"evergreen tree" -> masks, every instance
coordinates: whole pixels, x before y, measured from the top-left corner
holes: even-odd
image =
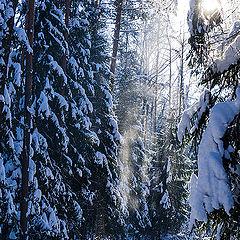
[[[61,66],[62,58],[67,50],[67,44],[64,37],[64,31],[67,31],[63,21],[63,12],[55,6],[53,2],[49,1],[42,1],[37,3],[36,7],[34,45],[33,48],[34,53],[33,64],[33,98],[32,111],[33,117],[32,148],[33,153],[30,162],[30,177],[31,189],[29,205],[29,236],[33,239],[43,239],[70,238],[75,235],[74,231],[79,227],[79,205],[76,200],[76,194],[73,193],[67,181],[65,172],[70,170],[66,167],[71,165],[71,159],[67,156],[68,150],[69,139],[66,128],[66,117],[69,105],[64,94],[62,94],[62,88],[67,85],[67,77]]]
[[[0,108],[0,126],[1,138],[0,142],[1,166],[1,212],[0,237],[4,239],[14,239],[19,233],[19,224],[17,216],[19,199],[19,190],[21,174],[19,157],[14,140],[16,135],[14,120],[17,113],[16,105],[16,89],[21,83],[20,49],[14,48],[21,43],[25,48],[27,43],[26,39],[26,35],[22,29],[14,27],[14,19],[16,15],[18,5],[18,1],[1,1],[0,4],[1,8],[0,13],[0,47],[1,45],[0,58],[1,62],[0,67],[0,76],[1,80],[0,85],[0,93],[1,97]]]
[[[209,88],[201,97],[199,102],[183,114],[179,130],[179,139],[181,140],[187,128],[190,136],[190,142],[197,151],[198,168],[196,171],[198,177],[194,174],[191,181],[191,192],[190,196],[191,214],[191,226],[193,226],[203,234],[224,239],[239,238],[239,227],[237,223],[239,216],[238,195],[239,175],[234,169],[238,168],[239,163],[235,154],[239,147],[236,140],[238,135],[238,117],[239,113],[238,102],[238,79],[237,74],[239,66],[239,54],[237,54],[238,45],[238,34],[232,34],[236,32],[236,24],[226,37],[223,33],[218,36],[224,40],[218,42],[225,51],[220,53],[217,47],[211,45],[215,31],[219,33],[222,26],[220,21],[223,16],[223,12],[219,12],[219,8],[210,13],[202,10],[202,15],[195,15],[198,5],[192,5],[189,15],[190,16],[190,24],[192,49],[196,57],[203,67],[202,68],[200,83]],[[195,33],[197,29],[201,29],[201,35],[209,49],[203,49],[203,52],[198,52],[199,48],[194,44],[198,42],[198,37]],[[191,23],[202,22],[202,28],[195,24]],[[220,171],[222,174],[220,180],[218,179]],[[213,58],[206,58],[207,54]],[[191,62],[195,62],[193,57]]]
[[[104,39],[103,32],[105,26],[103,25],[104,19],[105,9],[94,2],[89,5],[89,20],[91,28],[90,36],[91,35],[90,61],[93,71],[94,91],[94,95],[92,99],[93,107],[92,121],[94,130],[99,142],[95,148],[93,161],[90,166],[91,171],[95,172],[91,177],[91,186],[89,186],[95,190],[95,196],[93,204],[93,209],[97,213],[94,221],[96,228],[96,237],[111,236],[116,237],[120,230],[121,231],[119,219],[119,215],[117,207],[119,203],[117,198],[118,192],[119,165],[118,158],[118,146],[120,141],[120,137],[117,124],[113,110],[113,103],[109,85],[110,72],[107,67],[108,60],[106,52],[106,40]]]

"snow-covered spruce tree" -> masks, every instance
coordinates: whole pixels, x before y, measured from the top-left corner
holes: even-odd
[[[183,157],[183,152],[179,150],[176,133],[177,119],[174,115],[169,116],[164,110],[159,117],[157,132],[156,155],[153,156],[152,162],[149,175],[151,184],[150,189],[149,204],[152,227],[148,230],[151,237],[157,236],[159,239],[162,235],[169,234],[177,234],[181,229],[182,224],[186,222],[187,216],[185,216],[186,206],[184,200],[187,194],[185,187],[186,187],[186,175],[187,167]],[[178,111],[171,109],[172,115]]]
[[[26,46],[26,35],[21,28],[16,28],[14,21],[16,14],[16,10],[18,5],[18,1],[0,1],[0,49],[1,47],[0,56],[0,95],[1,99],[0,106],[0,131],[1,135],[0,144],[1,165],[0,182],[1,180],[0,209],[0,239],[13,239],[19,236],[19,222],[17,217],[17,213],[19,206],[19,190],[21,174],[19,156],[16,152],[16,146],[14,141],[16,134],[16,128],[15,121],[18,110],[16,106],[17,101],[16,98],[16,89],[21,83],[21,72],[20,59],[21,57],[20,52],[21,48],[16,49],[16,46],[22,45],[24,49]]]
[[[147,227],[151,227],[152,226],[150,221],[148,201],[149,191],[149,180],[146,174],[148,169],[145,163],[146,159],[145,158],[144,145],[140,137],[137,140],[131,137],[125,140],[128,141],[129,151],[129,156],[123,156],[128,157],[129,161],[128,166],[131,172],[128,181],[129,192],[128,201],[128,207],[129,215],[127,219],[128,229],[128,234],[133,237],[140,238],[145,238],[148,234],[146,231]]]
[[[146,234],[145,230],[147,225],[151,226],[149,219],[149,210],[147,204],[147,198],[149,193],[148,178],[148,161],[145,150],[144,141],[144,120],[145,114],[143,113],[146,108],[147,103],[143,92],[142,92],[144,83],[140,82],[145,80],[144,75],[141,71],[138,48],[140,43],[138,34],[134,31],[132,32],[128,30],[134,26],[128,24],[127,16],[132,14],[133,19],[137,14],[137,9],[134,8],[133,3],[128,2],[127,6],[124,6],[122,27],[123,31],[121,35],[119,46],[119,64],[117,67],[115,82],[116,82],[116,102],[117,100],[116,112],[119,122],[119,129],[123,139],[121,149],[121,180],[121,192],[123,199],[126,198],[126,205],[125,207],[128,213],[125,217],[127,226],[126,227],[127,232],[134,237],[142,237]],[[134,13],[130,13],[132,8]],[[139,78],[140,74],[144,78]]]
[[[76,195],[72,191],[67,180],[65,172],[70,172],[68,166],[71,165],[71,159],[67,156],[69,139],[66,132],[66,124],[65,117],[67,113],[69,105],[66,100],[67,92],[63,93],[62,88],[67,85],[67,78],[62,66],[62,58],[67,50],[67,44],[64,37],[64,31],[67,31],[63,19],[63,13],[61,9],[57,9],[53,1],[37,1],[35,11],[34,42],[33,49],[34,53],[33,62],[33,103],[30,110],[33,118],[31,150],[30,169],[29,177],[30,187],[28,210],[28,235],[30,239],[62,239],[74,238],[76,230],[80,227],[79,213],[81,216],[81,209],[78,204]]]
[[[81,225],[79,236],[86,238],[92,235],[94,231],[94,219],[93,214],[95,210],[93,207],[93,200],[96,189],[91,186],[91,178],[95,171],[96,170],[92,167],[95,157],[95,153],[99,143],[99,138],[93,130],[92,117],[93,108],[92,99],[95,93],[92,67],[90,61],[91,38],[90,34],[91,28],[89,18],[89,12],[88,3],[80,1],[76,1],[71,4],[71,8],[68,43],[69,41],[69,59],[67,67],[67,72],[69,79],[69,95],[68,99],[69,103],[69,109],[67,117],[66,115],[67,131],[69,138],[68,156],[71,160],[71,167],[69,168],[72,172],[69,176],[68,181],[70,181],[72,190],[76,193],[80,202],[82,210],[82,218],[85,218]]]
[[[96,214],[91,221],[95,224],[89,227],[94,231],[97,238],[101,238],[105,236],[109,236],[113,237],[118,235],[121,230],[119,218],[119,212],[117,207],[119,203],[117,198],[118,190],[119,167],[118,158],[118,148],[120,137],[116,121],[113,110],[113,105],[111,93],[109,87],[110,74],[107,66],[106,41],[103,35],[104,21],[104,10],[101,5],[99,6],[98,2],[91,1],[85,10],[89,10],[90,34],[91,38],[90,61],[93,73],[94,89],[94,95],[91,100],[93,104],[92,122],[94,131],[99,141],[96,147],[94,147],[94,157],[93,161],[89,163],[88,168],[91,170],[92,174],[89,180],[91,182],[90,189],[95,192],[94,196],[92,209]]]
[[[239,239],[239,181],[240,177],[239,170],[239,158],[238,154],[239,148],[239,115],[240,111],[239,100],[239,45],[239,24],[235,23],[231,31],[226,35],[220,34],[222,41],[217,43],[219,47],[213,47],[209,50],[214,52],[210,55],[219,57],[214,57],[210,60],[202,58],[201,54],[195,54],[200,59],[204,65],[201,80],[201,85],[208,86],[209,90],[205,90],[198,103],[183,113],[182,120],[179,126],[179,138],[181,141],[186,130],[192,138],[191,144],[196,147],[197,151],[198,167],[192,176],[190,197],[191,213],[190,225],[198,230],[205,231],[207,235],[221,239]],[[217,29],[215,25],[211,25],[211,19],[217,23],[213,14],[207,19],[202,16],[198,17],[203,19],[206,26],[203,30],[203,36],[205,37]],[[190,26],[192,37],[194,38],[193,32],[196,31],[196,26]],[[220,47],[223,51],[217,52]],[[209,44],[212,38],[208,39]]]
[[[164,146],[165,144],[164,133],[159,133],[158,136],[159,136],[158,141],[156,145],[158,148],[157,154],[152,158],[149,176],[150,178],[150,193],[148,198],[150,211],[150,218],[152,223],[152,227],[147,228],[148,235],[154,239],[154,237],[159,238],[163,235],[169,232],[169,212],[171,208],[171,204],[167,187],[167,180],[169,176],[170,172],[169,173],[168,162],[170,165],[170,160],[166,161],[166,157],[164,153]]]

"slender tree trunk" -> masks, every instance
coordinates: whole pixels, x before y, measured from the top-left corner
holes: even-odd
[[[155,94],[154,99],[154,118],[153,127],[153,131],[154,137],[156,136],[157,128],[157,93],[158,87],[157,89],[157,84],[155,84],[155,92],[154,96]]]
[[[169,39],[169,48],[170,46],[169,51],[169,94],[168,92],[169,97],[168,101],[169,105],[169,114],[172,114],[170,113],[171,109],[172,99],[171,100],[172,90],[172,52],[171,43]],[[170,118],[170,115],[169,116]]]
[[[26,70],[25,93],[25,116],[24,120],[25,126],[24,132],[23,147],[22,171],[22,183],[21,187],[22,193],[22,197],[20,205],[20,216],[21,238],[23,240],[25,240],[27,236],[27,217],[26,215],[28,207],[28,200],[27,202],[28,194],[29,168],[30,151],[30,147],[31,141],[30,142],[31,129],[31,114],[27,109],[31,107],[32,101],[31,103],[32,89],[32,72],[33,68],[32,65],[32,61],[33,53],[28,51],[26,53]],[[27,34],[30,46],[33,47],[34,25],[34,10],[35,0],[28,0],[28,12],[26,18],[26,26]]]
[[[146,102],[146,111],[144,129],[144,150],[146,147],[147,135],[148,121],[149,110],[149,106]]]
[[[179,117],[181,114],[182,110],[186,109],[185,108],[184,90],[184,78],[183,74],[184,68],[184,38],[181,44],[181,54],[180,58],[181,56],[180,71],[180,87],[179,85],[180,90],[179,93],[180,91],[179,102]]]
[[[114,74],[115,74],[116,68],[116,59],[117,55],[118,47],[120,32],[121,19],[122,11],[123,0],[119,0],[117,9],[117,13],[115,27],[114,36],[113,45],[113,49],[111,62],[110,71]]]
[[[157,99],[158,95],[157,97],[158,89],[158,81],[159,69],[158,71],[159,65],[159,37],[157,37],[157,48],[156,65],[156,70],[155,68],[156,72],[155,85],[154,107],[154,117],[153,132],[154,136],[156,136],[157,124]],[[159,34],[160,30],[160,24],[158,21],[158,27],[157,31]]]

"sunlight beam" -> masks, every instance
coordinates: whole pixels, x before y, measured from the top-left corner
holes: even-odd
[[[221,4],[219,0],[202,0],[201,5],[202,10],[204,13],[204,14],[209,16],[213,15],[216,11],[220,11],[221,7]]]

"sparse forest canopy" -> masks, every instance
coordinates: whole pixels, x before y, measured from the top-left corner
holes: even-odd
[[[203,239],[240,240],[240,88],[239,84],[240,70],[240,0],[127,0],[106,1],[92,0],[0,0],[0,239],[43,240],[67,239],[72,240],[136,240]]]

